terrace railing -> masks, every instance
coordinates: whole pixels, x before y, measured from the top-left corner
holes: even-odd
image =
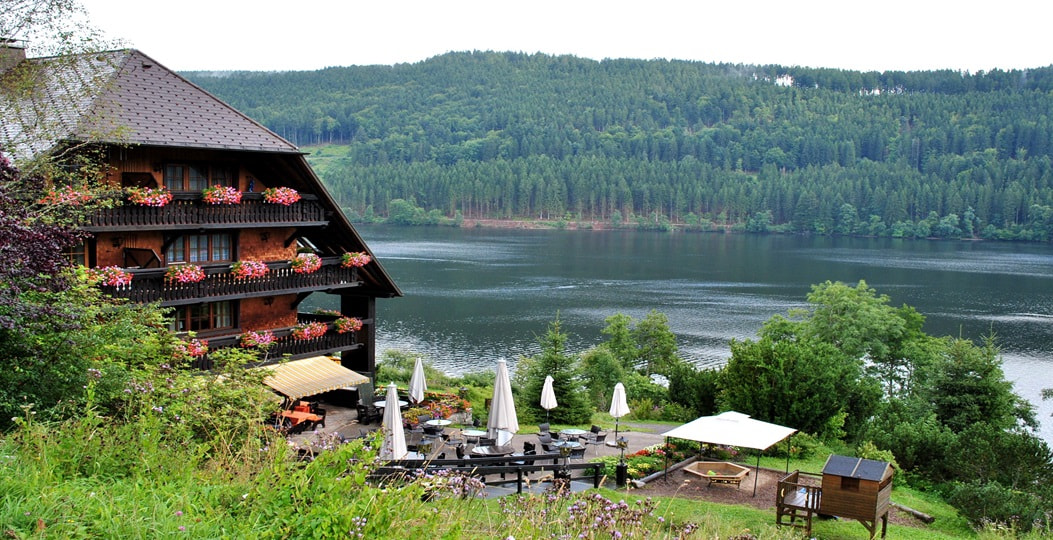
[[[120,206],[98,210],[91,216],[89,224],[82,228],[92,232],[126,230],[149,230],[181,228],[232,228],[306,226],[322,226],[328,223],[325,210],[315,195],[303,195],[301,200],[288,206],[264,202],[260,193],[244,193],[240,204],[226,205],[215,205],[202,202],[200,193],[176,193],[170,203],[161,207],[141,206],[126,202]]]
[[[357,337],[357,332],[338,333],[331,321],[336,317],[327,316],[300,314],[300,322],[311,322],[319,320],[328,320],[328,331],[322,336],[314,339],[302,340],[293,337],[291,327],[271,329],[276,339],[265,351],[261,351],[259,357],[262,363],[277,360],[287,355],[292,359],[299,359],[355,349],[360,346]],[[207,337],[209,351],[233,347],[240,347],[240,334],[215,337]],[[194,369],[209,370],[213,368],[213,362],[207,354],[201,357],[195,358],[191,365]],[[373,321],[364,321],[365,325]]]
[[[206,276],[202,281],[194,283],[178,283],[165,278],[166,268],[136,269],[127,270],[134,275],[130,284],[116,287],[102,286],[103,291],[115,297],[125,298],[138,303],[160,302],[164,305],[176,305],[192,303],[274,295],[359,286],[357,268],[346,268],[341,265],[341,256],[322,257],[322,266],[315,272],[304,274],[296,273],[288,261],[267,263],[269,270],[265,276],[256,278],[237,278],[231,273],[229,264],[209,265],[202,266]]]

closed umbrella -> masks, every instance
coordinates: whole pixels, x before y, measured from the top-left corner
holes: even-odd
[[[497,440],[498,445],[506,444],[511,440],[511,436],[518,431],[519,427],[513,399],[506,361],[502,358],[498,363],[493,396],[487,424],[489,435]]]
[[[421,402],[424,398],[424,393],[427,388],[423,365],[420,356],[416,360],[414,369],[409,384],[409,400],[415,404]]]
[[[553,387],[553,378],[550,376],[546,376],[540,398],[540,406],[546,410],[546,422],[549,418],[549,411],[558,406]]]
[[[620,417],[627,415],[630,411],[626,401],[625,389],[622,383],[618,382],[615,386],[610,407],[609,414],[616,419],[616,425],[615,442],[618,438],[619,421]]]
[[[383,421],[384,439],[379,458],[387,460],[396,460],[403,459],[408,453],[403,423],[396,386],[393,382],[387,387],[387,391]]]

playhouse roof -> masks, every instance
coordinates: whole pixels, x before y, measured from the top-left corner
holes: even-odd
[[[891,465],[886,462],[853,457],[842,456],[838,455],[830,455],[823,470],[823,474],[828,474],[845,477],[857,478],[870,481],[880,481],[884,477],[886,470]]]

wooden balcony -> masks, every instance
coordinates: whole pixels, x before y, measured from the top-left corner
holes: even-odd
[[[229,272],[230,264],[207,265],[202,267],[206,275],[205,279],[196,283],[177,283],[165,279],[166,268],[132,269],[133,279],[129,285],[116,287],[102,286],[102,290],[114,297],[125,298],[137,303],[160,302],[164,307],[204,302],[213,302],[243,298],[280,295],[356,287],[361,285],[355,268],[345,268],[341,266],[341,256],[322,257],[322,267],[313,273],[303,274],[295,273],[288,262],[267,263],[269,270],[265,277],[239,279]]]
[[[355,349],[361,346],[358,341],[356,332],[338,333],[332,326],[333,317],[315,315],[299,314],[300,322],[310,322],[322,319],[328,321],[329,331],[321,337],[308,340],[297,340],[292,335],[292,327],[271,329],[276,338],[273,344],[265,351],[258,351],[261,365],[276,362],[286,355],[293,360]],[[240,346],[240,332],[239,334],[207,338],[209,350],[214,351],[220,349]],[[212,370],[213,363],[207,354],[195,359],[191,364],[192,368],[202,370]],[[365,320],[363,324],[372,324],[372,320]]]
[[[139,206],[126,201],[120,206],[96,211],[91,217],[90,223],[82,228],[91,232],[138,230],[178,229],[183,228],[206,229],[325,226],[328,222],[324,209],[315,195],[303,195],[301,200],[288,206],[263,202],[261,193],[244,193],[240,204],[228,205],[215,205],[203,203],[200,192],[175,193],[173,201],[162,207]]]

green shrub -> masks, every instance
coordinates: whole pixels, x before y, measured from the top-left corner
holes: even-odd
[[[1036,527],[1049,529],[1051,522],[1051,517],[1049,513],[1049,504],[1035,494],[1012,489],[995,482],[982,483],[974,481],[967,483],[958,483],[953,486],[947,497],[948,502],[959,510],[973,525],[979,527],[989,523],[1001,527],[1009,527],[1026,533]]]

